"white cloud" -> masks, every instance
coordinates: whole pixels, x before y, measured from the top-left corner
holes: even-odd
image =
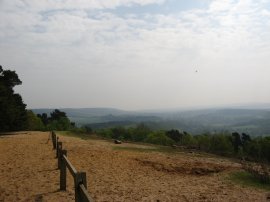
[[[227,10],[231,9],[232,5],[234,4],[235,0],[214,0],[210,5],[209,7],[209,11],[213,13],[218,13],[224,11],[229,11]]]
[[[0,6],[6,7],[3,9],[11,11],[19,9],[25,9],[29,11],[45,11],[69,9],[73,10],[80,9],[80,10],[85,9],[100,9],[115,8],[121,6],[131,6],[135,4],[140,5],[157,4],[161,4],[165,2],[165,0],[75,0],[77,1],[71,0],[45,0],[41,1],[29,0],[16,0],[12,1],[6,0],[2,0],[1,4],[3,4]]]
[[[88,9],[114,8],[121,5],[128,6],[135,4],[141,5],[165,2],[160,0],[100,1],[18,1],[2,1],[0,8],[0,60],[12,67],[15,66],[23,78],[25,87],[23,92],[30,106],[47,106],[41,101],[49,95],[56,97],[59,91],[63,93],[62,98],[57,98],[51,105],[80,106],[113,106],[131,108],[166,107],[166,105],[174,107],[191,105],[251,101],[266,101],[270,97],[265,95],[269,90],[270,82],[268,78],[269,73],[270,30],[269,10],[264,6],[265,2],[248,0],[213,0],[207,9],[196,9],[168,15],[152,14],[141,16],[134,14],[122,17],[105,10],[98,10],[94,16]],[[32,100],[33,93],[42,90],[49,92],[36,102]],[[78,100],[69,99],[70,89],[74,89],[73,93],[78,97],[84,97]],[[48,88],[43,83],[49,80],[56,88]],[[157,104],[155,100],[163,100]],[[195,74],[197,68],[199,73]]]

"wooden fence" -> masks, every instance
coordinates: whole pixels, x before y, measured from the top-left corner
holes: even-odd
[[[68,159],[67,156],[67,151],[63,149],[63,143],[59,141],[59,137],[57,137],[54,131],[52,131],[51,136],[53,145],[53,149],[57,150],[56,151],[56,156],[58,160],[58,169],[60,169],[60,190],[66,190],[66,181],[67,175],[66,170],[67,167],[73,177],[74,181],[75,193],[75,202],[93,202],[93,200],[90,196],[87,190],[87,186],[86,173],[84,172],[78,172]]]

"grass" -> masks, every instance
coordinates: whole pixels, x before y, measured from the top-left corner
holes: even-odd
[[[138,152],[160,152],[173,153],[177,153],[180,151],[168,146],[162,146],[149,144],[136,142],[129,142],[129,143],[138,145],[137,144],[145,146],[149,145],[151,147],[147,148],[132,147],[114,146],[113,145],[113,149],[116,150],[126,150]],[[92,139],[106,140],[112,143],[113,139],[102,138],[102,137],[95,135],[91,134],[79,133],[75,133],[71,131],[56,131],[57,134],[68,137],[73,137],[80,138],[85,140]]]
[[[229,179],[234,182],[243,186],[249,187],[253,187],[270,191],[270,184],[265,184],[261,182],[251,174],[245,171],[238,171],[230,174]]]
[[[169,146],[153,145],[153,144],[138,142],[133,142],[129,141],[128,143],[137,145],[150,146],[149,148],[145,147],[143,148],[137,147],[113,146],[112,149],[115,150],[123,150],[138,152],[158,152],[170,154],[188,153],[192,152],[194,156],[195,155],[197,156],[212,157],[216,155],[197,151],[193,151],[185,150],[177,148],[173,148]],[[103,140],[111,142],[114,140],[98,136],[94,134],[77,133],[70,131],[56,131],[56,133],[63,136],[81,138],[79,139],[87,140],[92,139],[97,140]]]
[[[164,146],[156,145],[149,144],[150,147],[148,148],[133,147],[117,146],[113,146],[112,149],[115,150],[125,151],[142,152],[156,152],[165,153],[171,155],[176,155],[174,154],[181,155],[191,155],[194,157],[210,158],[214,158],[230,160],[235,160],[225,157],[221,157],[214,154],[207,153],[198,151],[194,151],[182,149],[174,148],[168,146]],[[138,145],[140,143],[130,143]],[[148,144],[143,144],[144,146]]]
[[[94,135],[82,133],[76,133],[69,131],[56,131],[56,133],[63,136],[72,137],[80,138],[85,140],[90,139],[96,139]]]
[[[133,147],[117,146],[113,146],[113,149],[116,150],[122,150],[138,152],[159,152],[163,153],[176,154],[180,152],[182,152],[178,150],[173,148],[172,148],[168,146],[158,146],[149,144],[150,147],[149,148],[145,147],[139,148],[141,147]],[[144,146],[147,144],[143,144]],[[133,143],[136,144],[137,146],[137,143]]]
[[[129,151],[142,152],[155,152],[159,150],[156,148],[145,148],[131,147],[127,147],[113,146],[113,148],[112,146],[113,150]]]
[[[191,154],[193,156],[202,157],[213,158],[217,158],[230,159],[231,161],[235,161],[235,159],[217,155],[218,154],[214,154],[196,150],[191,150],[179,148],[173,148],[169,146],[155,145],[148,143],[127,141],[127,143],[128,143],[136,145],[142,145],[147,147],[145,147],[139,148],[141,147],[117,146],[113,146],[112,149],[115,150],[120,150],[124,151],[124,150],[136,152],[158,152],[170,154],[183,154],[187,155]],[[95,134],[75,133],[77,132],[69,131],[56,131],[56,133],[63,136],[81,138],[79,139],[88,140],[102,140],[107,141],[112,143],[113,139],[102,137]],[[147,146],[151,146],[148,149]],[[122,143],[125,144],[125,143],[126,142]]]

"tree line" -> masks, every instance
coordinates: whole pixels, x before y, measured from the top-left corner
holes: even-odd
[[[22,84],[22,82],[15,71],[5,70],[0,65],[0,132],[16,131],[25,130],[70,130],[75,128],[75,123],[70,122],[70,121],[64,112],[56,109],[49,116],[46,114],[40,114],[36,115],[30,110],[26,110],[26,105],[23,100],[20,94],[14,92],[14,87]]]
[[[28,122],[33,124],[29,127],[32,130],[37,130],[48,131],[55,130],[62,131],[73,130],[71,129],[75,128],[75,123],[70,121],[65,112],[63,112],[57,109],[56,109],[50,113],[50,115],[49,117],[47,113],[38,114],[36,115],[31,111],[29,111],[29,114],[31,114],[31,121]]]
[[[215,154],[226,156],[231,156],[253,161],[265,162],[264,161],[270,162],[270,137],[252,137],[245,133],[240,134],[236,132],[230,134],[226,133],[222,134],[208,134],[192,135],[185,131],[181,132],[174,129],[166,131],[154,131],[149,128],[144,124],[140,124],[135,127],[131,127],[127,128],[123,127],[115,127],[107,129],[100,129],[96,131],[96,134],[106,138],[110,138],[117,139],[125,141],[129,141],[142,142],[154,144],[172,146],[177,147],[181,147],[187,149],[192,149]]]

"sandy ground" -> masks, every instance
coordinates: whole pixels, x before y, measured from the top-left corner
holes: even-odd
[[[56,170],[57,166],[55,156],[55,151],[53,150],[51,141],[47,143],[49,133],[33,132],[28,132],[18,135],[0,136],[0,201],[6,201],[4,202],[15,201],[74,201],[73,193],[67,192],[59,192],[59,171]]]
[[[250,188],[242,187],[233,183],[226,179],[226,175],[232,171],[241,169],[240,165],[227,159],[199,155],[195,153],[179,153],[141,152],[123,149],[119,150],[113,149],[116,145],[107,141],[97,140],[83,140],[76,138],[60,136],[60,139],[63,143],[63,148],[67,150],[69,159],[78,171],[85,171],[87,175],[88,190],[95,201],[198,201],[266,201],[267,191]],[[57,166],[54,151],[50,140],[47,144],[48,133],[32,132],[25,134],[5,136],[0,137],[0,201],[74,201],[73,180],[69,174],[68,178],[67,192],[59,191],[59,172],[56,168]],[[137,147],[146,149],[149,147],[125,143],[116,147]]]

